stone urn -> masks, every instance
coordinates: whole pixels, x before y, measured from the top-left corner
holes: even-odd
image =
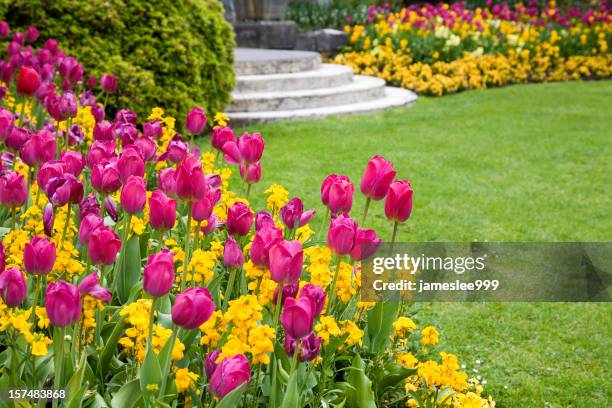
[[[289,0],[233,0],[237,20],[240,21],[284,20],[286,16]]]

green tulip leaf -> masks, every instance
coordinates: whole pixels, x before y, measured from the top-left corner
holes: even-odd
[[[300,406],[299,402],[298,379],[298,371],[296,370],[290,376],[286,391],[281,404],[280,408],[291,408]]]
[[[141,276],[141,261],[139,235],[135,234],[127,241],[126,248],[122,251],[122,259],[117,260],[121,263],[121,267],[115,279],[117,280],[117,294],[122,304],[126,302],[129,297],[131,289],[139,280]]]
[[[162,379],[162,374],[160,364],[158,358],[155,354],[152,347],[148,348],[143,364],[139,370],[140,384],[140,388],[143,393],[147,393],[147,386],[151,385],[155,385],[160,386]]]
[[[113,397],[111,401],[111,408],[131,408],[136,407],[141,405],[142,399],[140,392],[140,379],[136,379],[132,381],[127,383],[121,387]]]
[[[217,404],[216,408],[234,408],[238,406],[243,394],[247,388],[247,384],[242,384],[241,386],[235,389],[229,393]]]
[[[365,364],[359,354],[356,354],[352,362],[351,370],[347,377],[347,382],[354,387],[354,391],[347,387],[347,398],[349,407],[364,408],[376,408],[374,393],[372,389],[372,383],[365,373]]]
[[[106,373],[113,356],[115,353],[117,344],[119,340],[123,333],[126,324],[124,319],[120,319],[116,323],[114,328],[110,336],[106,342],[98,361],[98,372],[102,374]]]

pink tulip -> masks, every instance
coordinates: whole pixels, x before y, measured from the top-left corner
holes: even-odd
[[[243,180],[248,184],[254,184],[260,181],[262,174],[261,162],[259,161],[254,163],[248,164],[244,162],[240,164],[240,174]]]
[[[228,233],[243,236],[247,235],[250,231],[254,216],[249,207],[245,204],[241,202],[236,202],[228,209],[226,226]]]
[[[299,299],[287,298],[284,304],[284,307],[280,317],[280,320],[286,333],[293,338],[299,339],[309,334],[312,330],[315,315],[314,312],[315,307],[313,303],[310,299],[304,297]]]
[[[396,174],[396,172],[393,168],[393,164],[382,157],[377,155],[372,158],[368,163],[361,181],[360,187],[362,194],[372,200],[378,201],[385,197],[390,185]]]
[[[122,187],[120,199],[121,205],[126,212],[133,215],[141,212],[144,208],[147,200],[146,193],[146,183],[142,177],[138,176],[130,176]]]
[[[147,162],[153,161],[156,156],[157,146],[152,138],[144,136],[137,139],[134,143],[135,148],[137,149],[143,159]]]
[[[116,92],[118,86],[117,79],[114,75],[108,74],[102,74],[100,81],[103,91],[107,93],[112,94]]]
[[[59,95],[52,94],[45,98],[45,106],[51,117],[57,121],[63,121],[76,116],[78,109],[78,101],[75,94],[69,91],[67,91]]]
[[[407,180],[395,180],[390,186],[385,203],[385,214],[388,219],[395,222],[405,222],[410,216],[412,211],[413,201],[413,190]]]
[[[351,258],[355,260],[362,260],[368,258],[374,254],[378,249],[382,243],[382,239],[378,238],[374,230],[369,230],[357,228],[355,236],[355,243],[353,248],[350,254]]]
[[[143,133],[144,137],[155,139],[160,139],[163,135],[163,129],[160,122],[157,120],[153,120],[143,124]]]
[[[0,176],[0,204],[9,208],[21,207],[27,202],[28,194],[25,178],[17,171],[8,171],[1,175]]]
[[[23,143],[20,149],[20,156],[25,163],[32,167],[37,167],[42,163],[53,159],[55,155],[57,147],[57,142],[53,133],[46,130],[40,130]]]
[[[104,222],[102,218],[98,214],[92,213],[88,213],[81,221],[79,225],[78,236],[79,243],[84,246],[88,245],[91,234],[100,227],[104,226]]]
[[[170,199],[162,190],[153,191],[149,200],[150,220],[151,226],[153,229],[165,231],[173,228],[176,221],[176,210],[177,204],[176,200]]]
[[[351,219],[349,215],[343,214],[333,219],[330,224],[327,237],[328,246],[337,254],[341,256],[351,253],[355,244],[355,239],[357,231],[357,225],[355,221]]]
[[[242,267],[244,260],[244,256],[240,247],[237,243],[234,237],[230,236],[226,242],[224,247],[223,258],[224,265],[228,268],[232,269]]]
[[[138,131],[135,125],[131,123],[121,123],[115,125],[115,129],[114,131],[115,137],[121,141],[124,148],[134,143],[138,135]]]
[[[313,360],[319,353],[322,340],[321,338],[316,336],[312,332],[303,338],[297,340],[300,342],[299,354],[298,359],[303,362]],[[293,356],[295,354],[296,340],[292,337],[290,335],[286,335],[284,345],[285,350],[289,356]]]
[[[301,243],[298,241],[281,241],[269,250],[269,266],[271,277],[275,282],[287,284],[297,282],[301,276],[303,264],[303,252]]]
[[[79,203],[79,220],[82,220],[87,214],[92,213],[99,216],[100,214],[100,205],[97,201],[95,193],[91,193]]]
[[[77,204],[83,199],[83,184],[73,175],[69,173],[66,173],[60,176],[52,178],[45,187],[45,192],[50,202],[56,207],[60,207],[69,203],[73,204]]]
[[[184,161],[187,157],[189,153],[189,144],[176,138],[169,142],[167,147],[165,153],[160,156],[160,160],[167,160],[173,163],[180,163]]]
[[[201,163],[193,156],[188,156],[181,164],[176,171],[176,193],[181,200],[188,201],[193,201],[201,199],[205,196],[207,188],[205,177],[202,168]]]
[[[83,76],[83,68],[74,57],[67,57],[62,59],[59,65],[58,69],[60,76],[66,79],[71,83],[75,83],[82,80]]]
[[[116,158],[116,152],[115,154],[116,145],[114,141],[105,141],[95,140],[92,144],[87,154],[87,164],[91,169],[97,164],[104,161],[111,161]]]
[[[307,284],[302,287],[299,294],[299,298],[307,298],[311,300],[315,306],[313,310],[315,316],[319,316],[324,308],[327,295],[325,291],[318,285]]]
[[[45,308],[49,319],[52,326],[57,327],[64,327],[75,323],[80,320],[81,314],[81,298],[78,287],[62,280],[57,282],[51,282],[47,287],[45,299]]]
[[[228,142],[235,142],[235,138],[233,130],[228,126],[224,126],[222,127],[218,127],[214,129],[211,138],[211,144],[217,151],[222,151],[223,145]]]
[[[251,373],[249,361],[243,354],[238,354],[231,357],[223,359],[216,368],[210,379],[210,383],[209,385],[211,393],[217,398],[221,399],[235,389],[250,381],[251,377]]]
[[[39,37],[39,33],[38,29],[34,26],[29,26],[26,33],[26,41],[29,42],[35,42]]]
[[[0,294],[5,304],[9,307],[17,307],[21,305],[27,296],[27,284],[23,272],[17,268],[13,267],[7,269],[0,273]]]
[[[115,139],[114,129],[114,125],[111,121],[103,120],[95,124],[93,131],[93,136],[94,140],[107,141],[114,141]]]
[[[190,133],[194,135],[200,134],[204,129],[206,125],[207,121],[206,115],[204,109],[200,107],[194,107],[188,114],[186,118],[185,125],[185,129]]]
[[[273,226],[267,226],[256,231],[250,250],[250,256],[251,260],[255,265],[263,267],[269,267],[269,252],[271,248],[282,241],[282,234],[281,230],[276,228]]]
[[[52,160],[46,162],[41,165],[37,173],[37,183],[40,189],[46,192],[46,187],[51,179],[63,176],[67,169],[65,162]]]
[[[348,177],[332,174],[325,179],[321,187],[321,196],[323,204],[329,207],[332,213],[335,214],[341,212],[349,212],[352,206],[352,203],[354,188]]]
[[[118,211],[117,204],[113,197],[111,195],[107,195],[104,201],[104,208],[106,212],[114,222],[117,222],[119,217],[118,215]]]
[[[108,194],[117,191],[121,186],[121,182],[116,160],[110,161],[102,161],[92,167],[91,180],[92,187],[98,192]]]
[[[195,329],[205,323],[211,316],[215,308],[215,305],[207,288],[197,287],[192,287],[176,296],[176,300],[172,309],[172,321],[178,326],[188,330]]]
[[[114,230],[110,227],[100,226],[91,233],[88,244],[88,253],[93,263],[101,265],[111,265],[115,260],[122,244],[120,239]]]
[[[30,242],[25,244],[23,258],[24,265],[27,272],[33,275],[45,275],[52,271],[56,258],[56,248],[54,243],[43,237],[35,236]]]
[[[79,291],[81,295],[89,295],[94,297],[106,303],[110,303],[112,296],[111,292],[107,289],[101,286],[99,282],[99,277],[97,272],[93,272],[82,280],[78,287]]]
[[[170,292],[175,278],[174,262],[173,253],[167,249],[164,249],[160,252],[151,254],[148,259],[146,267],[144,269],[143,287],[146,293],[155,298],[164,296]]]
[[[176,169],[171,167],[161,170],[158,174],[157,183],[160,190],[162,190],[166,194],[170,196],[176,196]]]
[[[115,125],[129,123],[136,125],[138,119],[136,113],[128,109],[121,109],[116,113],[115,118]]]
[[[218,216],[216,214],[212,214],[206,221],[206,225],[201,228],[201,230],[205,235],[209,235],[210,234],[215,230],[223,226],[223,223],[218,220]]]
[[[7,138],[5,142],[6,146],[11,149],[18,152],[21,148],[31,136],[31,133],[27,129],[18,127],[13,127],[12,131]]]
[[[283,285],[283,292],[281,300],[281,305],[283,305],[287,298],[294,298],[294,300],[297,295],[299,290],[299,284],[300,283],[296,282],[288,285]],[[278,304],[279,285],[274,290],[273,301],[274,305]]]
[[[207,378],[210,380],[216,369],[218,365],[216,361],[221,354],[222,353],[218,350],[213,350],[213,351],[209,353],[206,355],[205,364],[205,370]]]
[[[195,221],[200,222],[208,219],[211,215],[215,205],[221,197],[221,191],[217,189],[208,189],[204,197],[201,199],[193,202],[192,209],[192,217]]]
[[[145,172],[145,164],[138,150],[132,146],[127,146],[122,151],[117,161],[117,166],[121,182],[124,183],[132,176],[143,177]]]
[[[49,238],[53,235],[54,217],[54,209],[52,204],[51,203],[47,203],[44,208],[43,213],[43,225],[45,233]]]
[[[60,152],[60,159],[66,166],[66,171],[77,177],[80,175],[85,165],[85,161],[84,158],[80,152],[71,150],[70,150]]]
[[[308,223],[315,214],[315,210],[311,210],[304,212],[303,209],[303,205],[302,201],[298,198],[293,198],[281,209],[280,213],[284,224],[290,229],[298,228]]]
[[[0,107],[0,140],[5,141],[10,134],[14,126],[14,115],[9,110]]]
[[[18,94],[30,96],[34,94],[40,84],[40,77],[37,71],[33,68],[29,66],[20,67],[16,83],[16,89]]]
[[[268,227],[276,228],[275,223],[272,217],[268,212],[264,211],[258,211],[255,217],[255,227],[256,231]]]

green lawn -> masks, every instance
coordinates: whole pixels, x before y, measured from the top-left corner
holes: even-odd
[[[333,172],[350,176],[357,187],[365,164],[372,155],[381,154],[394,163],[399,177],[410,179],[415,192],[413,216],[400,232],[399,241],[609,241],[612,237],[612,82],[603,82],[530,85],[471,92],[435,99],[421,98],[414,107],[365,116],[334,117],[329,119],[251,126],[249,130],[260,130],[266,139],[263,180],[254,190],[256,205],[263,206],[263,191],[270,183],[279,183],[288,188],[292,196],[302,197],[307,207],[316,207],[320,212],[319,187],[324,177]],[[504,304],[422,304],[419,321],[434,323],[441,328],[443,349],[456,352],[469,369],[476,367],[501,407],[603,407],[611,405],[612,309],[611,304],[543,304],[508,303]],[[367,226],[376,229],[388,240],[391,231],[380,202],[371,206]],[[364,202],[360,194],[356,194],[353,215],[360,220]]]

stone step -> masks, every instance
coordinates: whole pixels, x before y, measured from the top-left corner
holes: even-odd
[[[337,87],[312,89],[292,91],[237,93],[232,93],[233,102],[225,111],[229,112],[251,112],[280,110],[278,111],[326,107],[351,104],[368,101],[384,97],[385,82],[381,79],[373,77],[356,75],[350,83]]]
[[[240,48],[235,48],[235,57],[234,68],[238,76],[245,75],[265,75],[317,70],[321,64],[321,58],[319,54],[314,52],[302,51],[275,50],[265,49]]]
[[[318,69],[300,72],[264,75],[243,75],[237,77],[237,84],[233,92],[239,93],[270,92],[288,90],[298,90],[320,88],[328,88],[341,86],[350,83],[352,80],[353,73],[351,68],[346,66],[334,64],[322,64]]]
[[[392,107],[408,106],[413,104],[417,100],[417,95],[410,91],[401,88],[389,87],[385,87],[383,96],[377,99],[357,102],[333,106],[321,106],[304,109],[284,110],[275,110],[251,112],[233,112],[227,113],[233,126],[243,126],[247,124],[285,120],[320,118],[330,115],[341,115],[359,113],[367,113],[379,111]]]

